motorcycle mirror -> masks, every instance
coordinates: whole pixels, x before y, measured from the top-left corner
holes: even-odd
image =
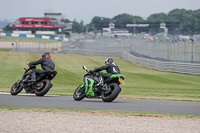
[[[87,67],[84,65],[82,66],[84,70],[87,70]]]

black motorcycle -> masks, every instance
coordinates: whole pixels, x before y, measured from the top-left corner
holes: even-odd
[[[29,66],[29,68],[28,69],[24,68],[25,70],[24,74],[23,74],[21,79],[18,80],[12,87],[10,91],[11,95],[16,95],[22,91],[24,87],[26,93],[35,93],[36,96],[44,96],[50,89],[53,85],[51,84],[51,80],[55,77],[57,73],[56,71],[50,72],[46,72],[39,75],[36,75],[36,81],[34,82],[30,81],[31,79],[31,74],[33,69],[36,69],[36,66]]]

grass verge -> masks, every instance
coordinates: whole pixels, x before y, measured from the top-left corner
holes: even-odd
[[[8,48],[0,48],[0,52],[4,52],[2,51],[7,52],[12,50],[14,49]]]
[[[122,74],[126,76],[125,85],[121,85],[122,90],[119,96],[120,98],[143,99],[169,100],[188,101],[200,101],[200,76],[196,75],[182,74],[177,73],[163,72],[148,68],[137,65],[125,60],[121,58],[113,58],[118,65],[120,69]],[[87,65],[88,69],[92,69],[96,67],[104,65],[105,57],[90,56],[70,54],[51,54],[52,58],[56,65],[55,69],[58,73],[56,77],[52,80],[53,88],[47,93],[50,95],[72,95],[74,91],[83,81],[83,76],[86,72],[82,69],[82,65]],[[41,57],[42,53],[34,53],[16,52],[0,51],[0,63],[1,61],[0,70],[0,92],[9,92],[11,87],[22,75],[24,71],[23,67],[27,67],[26,62],[37,60]]]
[[[138,116],[155,117],[176,117],[193,118],[200,118],[200,115],[196,115],[180,114],[164,113],[147,112],[141,112],[125,111],[108,110],[92,109],[79,109],[57,108],[46,108],[26,107],[22,107],[6,106],[0,106],[0,109],[15,110],[31,110],[35,111],[50,112],[50,111],[55,112],[78,112],[85,113],[83,112],[88,113],[101,113],[114,114],[131,115]]]

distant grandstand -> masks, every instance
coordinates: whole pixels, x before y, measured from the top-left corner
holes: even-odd
[[[16,23],[12,24],[11,26],[13,29],[13,33],[20,34],[54,34],[60,34],[64,33],[65,29],[66,28],[67,28],[66,24],[62,23],[61,24],[61,19],[64,19],[64,15],[63,17],[62,13],[44,13],[45,15],[46,16],[42,18],[38,17],[24,17],[17,19]]]

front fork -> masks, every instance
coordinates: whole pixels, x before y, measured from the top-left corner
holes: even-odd
[[[21,79],[20,79],[15,83],[15,87],[13,89],[14,93],[16,91],[19,86],[21,81],[23,80]]]
[[[18,80],[17,83],[18,85],[22,80],[22,78]]]

